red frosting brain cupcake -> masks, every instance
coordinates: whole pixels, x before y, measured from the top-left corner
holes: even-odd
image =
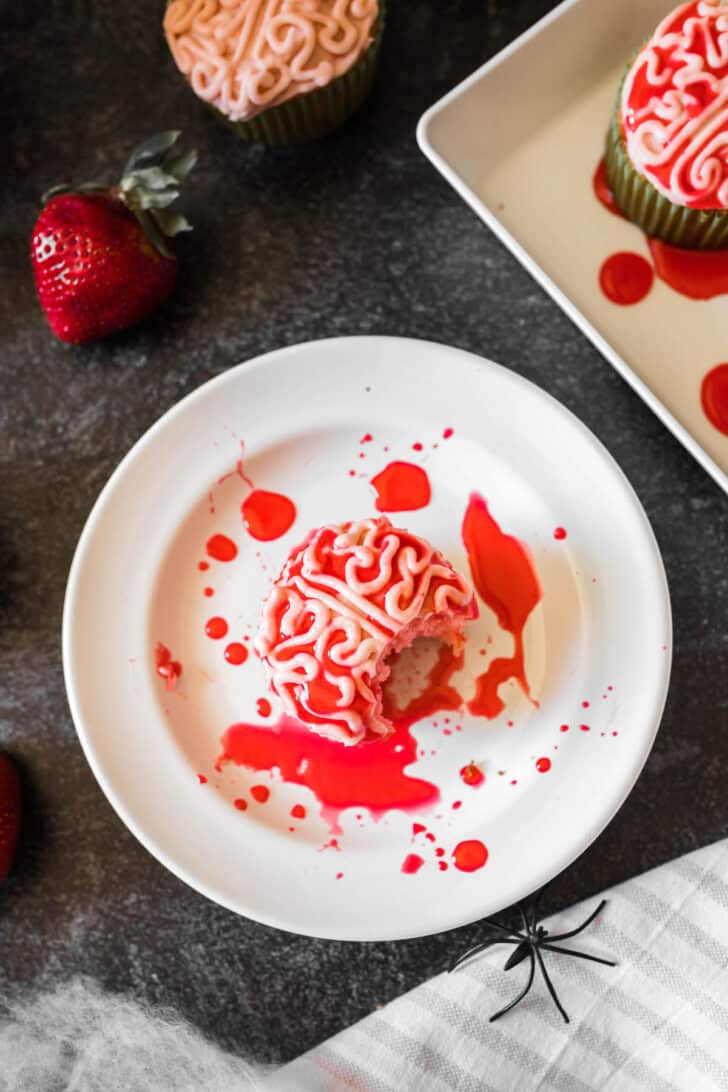
[[[439,638],[459,649],[464,642],[463,627],[479,613],[471,587],[433,546],[406,530],[396,528],[384,517],[317,528],[288,558],[263,607],[255,648],[266,665],[272,690],[280,696],[288,712],[318,732],[349,745],[389,735],[393,726],[382,714],[381,684],[389,675],[388,657],[423,636]]]

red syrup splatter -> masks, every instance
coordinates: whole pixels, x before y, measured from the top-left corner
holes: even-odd
[[[488,851],[485,845],[479,840],[466,840],[457,844],[452,854],[455,867],[464,872],[472,872],[478,870],[484,866],[488,858]]]
[[[155,649],[155,667],[157,675],[165,680],[166,689],[169,691],[173,690],[177,681],[183,672],[183,668],[181,662],[173,659],[170,651],[163,643],[158,642]]]
[[[472,787],[476,787],[482,785],[485,781],[485,776],[478,766],[471,762],[459,771],[460,778],[466,784]]]
[[[198,569],[201,571],[205,571],[209,569],[209,562],[203,560],[198,563]]]
[[[343,878],[344,874],[343,872],[338,872],[335,877],[336,880],[339,880]]]
[[[703,380],[701,388],[701,403],[706,416],[713,426],[726,435],[728,435],[728,363],[722,363],[717,366],[707,373]]]
[[[203,590],[203,594],[207,597],[212,597],[214,594],[214,589],[210,587],[205,587]]]
[[[234,799],[234,807],[238,810],[243,811],[247,810],[248,805],[246,800],[242,798]]]
[[[416,442],[412,444],[412,448],[414,451],[421,452],[423,449],[423,444],[419,442]]]
[[[367,433],[360,439],[360,444],[369,443],[373,441],[373,437],[371,433]]]
[[[266,786],[260,785],[255,785],[251,787],[250,792],[255,800],[260,803],[266,803],[270,796],[270,791]]]
[[[569,729],[569,725],[567,724],[562,724],[560,727],[560,731],[563,733],[567,732]]]
[[[654,264],[657,276],[677,292],[690,298],[704,300],[728,293],[728,250],[699,251],[673,246],[660,240],[648,237],[647,241]]]
[[[296,508],[292,501],[284,495],[255,488],[246,498],[240,507],[244,525],[251,536],[260,541],[270,541],[281,537],[292,525],[296,517]]]
[[[215,534],[206,542],[206,551],[209,557],[220,562],[229,562],[235,559],[238,552],[236,544],[227,536],[220,534]]]
[[[551,760],[546,757],[541,757],[536,761],[535,765],[538,772],[543,773],[548,772],[551,768]]]
[[[606,159],[603,157],[598,165],[593,177],[593,187],[595,195],[602,205],[610,212],[623,219],[628,219],[617,204],[607,179],[606,166]]]
[[[562,527],[558,527],[554,529],[553,535],[554,539],[559,540],[565,540],[567,537],[567,531]]]
[[[234,666],[242,665],[248,659],[248,650],[244,645],[238,642],[232,642],[226,648],[224,652],[224,657],[227,662]]]
[[[258,771],[278,769],[283,781],[309,788],[320,802],[322,815],[330,824],[334,833],[340,832],[339,815],[344,809],[355,806],[367,807],[375,820],[391,809],[411,810],[427,810],[439,800],[438,787],[427,781],[406,775],[405,768],[416,760],[416,743],[406,725],[401,725],[385,740],[350,747],[314,733],[291,717],[282,715],[274,726],[237,723],[228,728],[222,739],[222,753],[217,766],[227,761]]]
[[[604,261],[599,272],[599,282],[603,293],[613,303],[624,306],[634,305],[646,297],[653,285],[654,275],[651,265],[643,256],[632,252],[624,251],[613,254]]]
[[[215,640],[223,638],[228,633],[228,625],[225,619],[221,617],[213,617],[207,621],[205,628],[205,632],[208,637]]]
[[[200,773],[197,774],[197,779],[200,785],[202,785],[206,784],[208,780],[206,776]]]
[[[420,823],[416,822],[412,824],[412,836],[416,837],[418,834],[426,832],[426,826]]]
[[[293,818],[300,819],[306,819],[306,810],[304,806],[299,804],[295,804],[291,809],[290,813]]]
[[[271,710],[271,703],[265,698],[259,698],[256,703],[256,710],[259,716],[264,717],[270,716]]]
[[[370,481],[377,495],[375,503],[376,509],[381,512],[393,512],[417,510],[427,506],[431,498],[431,489],[428,477],[423,468],[403,461],[395,461],[390,463]]]
[[[449,439],[454,433],[453,428],[449,427],[444,429],[443,434],[443,439]]]
[[[416,854],[408,854],[401,866],[401,872],[405,874],[415,874],[424,864],[423,858]]]
[[[512,678],[517,681],[526,696],[535,706],[539,705],[531,696],[525,670],[523,642],[523,632],[527,619],[542,597],[542,590],[527,548],[515,537],[504,534],[489,512],[486,502],[480,495],[472,493],[463,521],[462,537],[468,556],[472,578],[480,598],[496,613],[500,626],[513,636],[515,648],[511,658],[500,657],[491,662],[487,670],[476,679],[476,695],[467,705],[471,713],[493,719],[506,707],[498,692],[499,687]]]

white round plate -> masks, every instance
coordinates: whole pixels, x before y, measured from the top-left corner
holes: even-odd
[[[367,940],[415,937],[461,925],[510,905],[557,874],[590,844],[622,804],[646,760],[658,726],[668,686],[671,638],[669,597],[660,555],[645,514],[622,473],[594,436],[559,403],[508,369],[458,350],[417,340],[357,336],[290,347],[234,368],[189,395],[142,437],[111,477],[84,528],[70,573],[64,613],[64,664],[70,705],[84,751],[104,793],[134,835],[177,876],[221,905],[275,927],[327,938]],[[358,807],[342,814],[338,849],[310,791],[231,764],[215,769],[222,733],[233,721],[260,721],[255,703],[267,693],[263,667],[253,654],[241,667],[225,662],[222,642],[205,636],[205,621],[214,614],[228,619],[231,639],[254,638],[260,603],[289,550],[314,526],[375,514],[371,477],[396,458],[422,464],[432,484],[431,504],[390,518],[434,542],[464,575],[469,571],[459,531],[470,492],[482,493],[501,528],[528,545],[544,592],[525,629],[526,667],[537,709],[512,682],[501,688],[507,708],[494,721],[457,714],[424,720],[413,728],[419,756],[407,772],[437,783],[442,799],[423,820],[435,841],[412,833],[413,815],[394,810],[375,821]],[[239,509],[249,487],[235,469],[243,444],[245,472],[259,488],[290,495],[299,513],[290,531],[273,542],[256,542],[245,530]],[[480,620],[469,627],[466,661],[458,686],[467,697],[486,655],[509,655],[513,641],[482,603]],[[452,867],[452,847],[464,839],[483,840],[490,853],[485,867],[469,874]],[[197,568],[213,533],[231,536],[240,551],[235,563]],[[183,676],[170,693],[155,671],[154,650],[160,640],[183,662]],[[487,780],[478,788],[463,784],[458,771],[472,759],[480,764]],[[403,859],[414,851],[426,862],[415,875],[401,872]],[[271,787],[266,805],[250,800],[249,788],[258,782]],[[305,821],[290,819],[296,802],[307,808]],[[245,813],[232,805],[241,796],[251,801]],[[552,763],[546,774],[536,767],[541,757]]]

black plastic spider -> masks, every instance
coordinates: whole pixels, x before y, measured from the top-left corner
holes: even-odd
[[[529,906],[519,902],[518,907],[524,927],[524,932],[509,928],[495,919],[485,919],[484,924],[501,934],[481,942],[451,964],[449,971],[453,971],[475,955],[497,944],[516,945],[504,967],[504,971],[508,971],[522,962],[527,957],[530,961],[530,969],[526,985],[514,1000],[490,1017],[490,1022],[497,1020],[519,1004],[529,992],[533,984],[537,963],[541,971],[550,995],[565,1022],[569,1023],[569,1016],[560,1002],[543,960],[542,950],[564,954],[610,966],[616,966],[615,962],[569,948],[557,947],[555,943],[567,940],[579,934],[591,924],[605,906],[607,900],[603,900],[581,925],[574,929],[560,934],[550,935],[547,929],[537,923],[537,911],[543,888],[533,898]]]

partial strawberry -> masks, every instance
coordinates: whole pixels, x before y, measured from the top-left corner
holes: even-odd
[[[156,309],[170,294],[177,276],[177,260],[167,239],[192,228],[184,216],[168,207],[179,197],[180,186],[196,162],[197,152],[178,153],[174,147],[180,135],[177,130],[156,135],[136,149],[125,167],[120,185],[112,188],[93,182],[76,187],[58,186],[48,192],[31,237],[31,258],[38,298],[53,330],[63,342],[86,343],[132,326]]]
[[[4,879],[8,873],[13,861],[20,827],[21,809],[20,783],[17,771],[7,754],[0,752],[0,880]]]

